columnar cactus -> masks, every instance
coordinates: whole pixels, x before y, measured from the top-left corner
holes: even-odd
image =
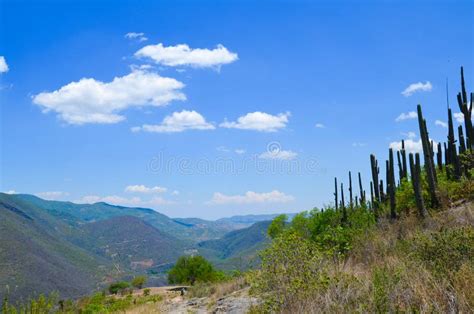
[[[399,172],[399,178],[402,179],[404,175],[404,172],[401,160],[401,156],[400,151],[397,151],[397,160]]]
[[[413,155],[411,152],[409,155],[410,170],[411,174],[411,179],[415,197],[415,200],[419,215],[424,218],[428,214],[424,204],[422,193],[421,184],[421,171],[420,158],[418,153],[416,153],[416,163],[414,160]]]
[[[466,150],[466,144],[463,132],[463,129],[461,125],[459,126],[458,127],[459,146],[459,152],[460,154],[465,152]]]
[[[438,168],[441,172],[443,168],[442,153],[442,148],[441,143],[438,143],[437,148],[437,152],[436,157],[437,155],[437,162]]]
[[[345,205],[344,197],[344,193],[343,184],[341,181],[341,206],[343,215],[342,218],[342,222],[345,223],[347,222],[347,213]]]
[[[427,174],[427,178],[431,200],[431,205],[436,208],[440,205],[438,197],[437,186],[437,182],[433,159],[431,146],[430,144],[429,137],[426,125],[426,121],[423,117],[421,107],[419,104],[417,107],[420,136],[422,143],[425,165],[425,169]]]
[[[360,197],[360,203],[361,205],[365,204],[366,201],[365,196],[365,191],[363,189],[362,183],[361,174],[362,173],[358,172],[359,189]]]
[[[335,200],[335,208],[337,212],[338,208],[338,192],[337,177],[334,178],[335,186],[335,190],[334,194]]]
[[[374,198],[372,199],[372,203],[375,209],[376,207],[377,209],[378,204],[380,201],[380,196],[378,183],[379,181],[379,171],[376,158],[375,155],[371,154],[370,156],[371,166],[372,178],[374,194]]]
[[[407,178],[408,177],[407,160],[406,156],[405,143],[403,139],[402,141],[402,148],[400,152],[402,157],[403,174],[403,178]]]
[[[393,150],[391,147],[389,150],[388,174],[387,183],[388,191],[390,202],[390,217],[392,220],[397,218],[396,209],[395,191],[396,191],[395,179],[394,162]]]
[[[467,148],[474,149],[474,132],[471,117],[472,113],[473,101],[473,93],[470,94],[470,102],[468,102],[463,70],[463,67],[461,67],[461,92],[457,96],[458,104],[460,109],[463,114],[464,118],[466,137],[469,143]]]
[[[382,179],[381,179],[379,183],[380,200],[383,204],[385,202],[386,198],[384,191],[384,183]]]
[[[351,173],[349,170],[349,186],[350,202],[350,208],[353,209],[353,195],[352,182]]]
[[[456,180],[460,178],[461,177],[461,173],[459,160],[457,152],[455,136],[454,135],[454,129],[452,116],[452,112],[450,108],[448,108],[448,138],[447,136],[448,142],[448,151],[450,162],[452,163],[453,167],[452,175]]]

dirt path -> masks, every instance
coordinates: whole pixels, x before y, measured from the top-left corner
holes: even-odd
[[[251,306],[259,303],[258,299],[248,296],[248,288],[247,288],[233,292],[219,299],[215,300],[215,299],[206,297],[202,298],[193,298],[189,299],[177,294],[173,295],[169,294],[164,295],[165,299],[161,302],[154,304],[145,305],[137,307],[126,312],[130,314],[159,313],[179,314],[188,313],[204,314],[205,313],[223,313],[238,314],[245,313],[249,310]],[[164,290],[160,289],[162,291],[154,290],[159,293]]]

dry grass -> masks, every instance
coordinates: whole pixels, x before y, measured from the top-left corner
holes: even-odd
[[[462,313],[474,313],[474,264],[473,247],[468,247],[466,253],[471,259],[456,261],[461,267],[453,267],[443,272],[436,271],[428,264],[416,257],[416,248],[424,249],[423,242],[417,247],[412,248],[411,244],[416,242],[447,230],[458,230],[463,227],[473,231],[474,225],[474,206],[472,202],[436,214],[422,222],[415,217],[408,217],[394,223],[382,222],[376,230],[371,231],[360,237],[347,258],[337,263],[328,263],[324,272],[328,279],[327,284],[315,289],[309,296],[298,293],[284,296],[284,303],[279,306],[281,313],[331,313],[376,312]],[[252,312],[271,312],[271,307],[260,307]],[[471,240],[468,245],[473,245]]]
[[[208,297],[217,300],[236,291],[241,290],[249,286],[249,285],[244,277],[237,277],[235,278],[224,282],[208,284],[198,284],[190,288],[187,295],[188,298],[195,298]]]

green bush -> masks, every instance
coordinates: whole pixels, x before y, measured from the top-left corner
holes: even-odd
[[[465,227],[454,229],[446,229],[438,232],[424,233],[419,233],[410,241],[411,247],[410,249],[414,252],[414,256],[420,260],[434,272],[441,275],[453,272],[458,271],[462,264],[467,262],[474,263],[474,227]]]
[[[279,226],[278,233],[272,233],[281,236],[287,233],[293,233],[304,239],[310,240],[320,252],[333,257],[337,257],[342,256],[350,250],[354,237],[363,232],[373,225],[375,221],[372,213],[363,208],[358,207],[348,211],[348,218],[349,223],[345,225],[341,224],[342,215],[341,211],[336,211],[331,208],[327,208],[324,212],[316,209],[298,214],[293,218],[291,222],[282,227],[281,220],[281,216],[276,218],[277,223],[272,222],[272,225]]]
[[[217,281],[223,277],[223,273],[216,271],[211,263],[207,261],[204,257],[200,256],[181,256],[171,270],[168,273],[168,280],[170,284],[189,284],[193,285],[197,282],[210,282]]]
[[[138,289],[141,289],[146,282],[147,280],[146,276],[138,276],[134,277],[131,283],[132,285],[133,286]]]
[[[7,297],[4,298],[1,309],[1,313],[5,314],[28,313],[51,313],[55,307],[58,303],[58,293],[54,292],[47,296],[41,294],[36,298],[29,299],[27,302],[21,303],[14,305],[10,304]]]
[[[130,287],[130,283],[124,281],[120,282],[112,283],[108,288],[109,293],[114,294],[121,292]]]
[[[274,218],[269,227],[267,231],[268,234],[272,239],[276,237],[283,232],[284,229],[288,218],[287,215],[283,214]]]
[[[143,295],[145,296],[149,296],[151,291],[150,288],[147,288],[143,290]]]

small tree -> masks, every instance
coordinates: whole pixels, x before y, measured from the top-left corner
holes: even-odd
[[[204,257],[200,256],[181,256],[178,260],[173,268],[169,271],[168,276],[168,280],[170,284],[190,284],[192,285],[196,282],[209,282],[217,280],[219,276],[219,273],[215,271],[215,270],[211,263],[207,261]]]
[[[114,283],[111,284],[108,289],[111,294],[116,294],[123,291],[123,290],[127,289],[130,285],[130,283],[123,281],[122,282],[118,282]]]
[[[138,276],[134,277],[131,283],[134,287],[138,289],[142,289],[147,280],[146,276]]]
[[[267,231],[268,234],[272,239],[276,238],[279,234],[281,234],[285,227],[288,218],[286,214],[281,214],[273,219]]]

